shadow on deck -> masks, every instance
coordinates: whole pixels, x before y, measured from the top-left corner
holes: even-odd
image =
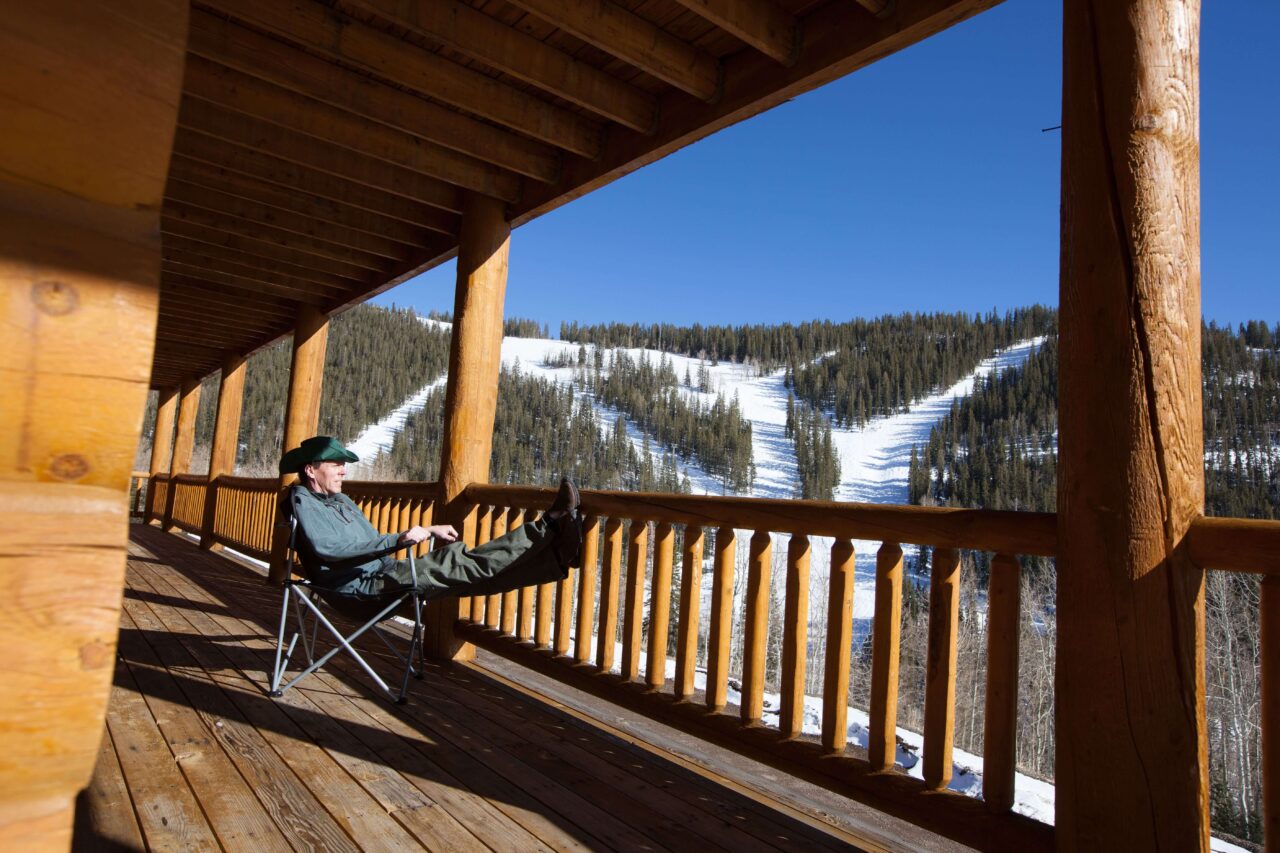
[[[74,849],[417,849],[461,850],[674,849],[682,850],[855,849],[855,836],[681,760],[670,760],[603,726],[471,663],[433,667],[414,685],[408,706],[397,707],[380,698],[356,670],[333,664],[274,701],[263,693],[278,618],[279,596],[254,569],[200,550],[177,536],[135,524],[132,534],[115,680],[97,770],[78,803]]]

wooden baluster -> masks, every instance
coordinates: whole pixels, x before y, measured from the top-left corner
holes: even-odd
[[[1261,584],[1260,615],[1261,700],[1262,757],[1263,834],[1267,852],[1280,847],[1280,734],[1277,730],[1280,718],[1280,574],[1263,577]]]
[[[1008,554],[996,554],[991,563],[988,602],[988,661],[984,739],[983,796],[988,810],[994,813],[1008,812],[1013,805],[1015,773],[1018,684],[1020,593],[1020,566],[1016,557]]]
[[[810,544],[807,536],[793,534],[788,545],[786,587],[784,614],[782,661],[782,676],[779,729],[784,739],[798,736],[803,729],[807,641]]]
[[[556,608],[555,623],[555,636],[553,650],[557,656],[567,655],[570,647],[570,630],[572,619],[572,607],[574,594],[575,570],[569,569],[565,578],[555,584],[555,604]]]
[[[698,637],[704,530],[699,526],[690,525],[685,527],[684,544],[682,555],[682,580],[679,617],[674,694],[679,699],[689,699],[694,693]]]
[[[602,672],[609,672],[614,664],[617,624],[617,597],[620,574],[622,547],[622,520],[617,518],[608,518],[604,532],[605,542],[603,554],[600,596],[600,612],[597,639],[597,665]]]
[[[487,506],[481,506],[477,514],[475,540],[475,547],[485,544],[491,540],[492,526],[493,521],[492,514],[498,508]],[[484,611],[483,621],[486,627],[497,629],[500,623],[500,610],[501,594],[494,594],[483,597]]]
[[[435,505],[433,499],[426,498],[421,501],[421,516],[416,523],[424,527],[431,527],[434,523],[434,511]],[[427,554],[435,543],[429,540],[419,543],[416,556],[421,557]]]
[[[398,533],[406,531],[413,526],[412,518],[414,501],[409,496],[401,496],[398,500],[398,513],[394,524],[390,532],[396,532]]]
[[[599,517],[587,517],[585,521],[576,629],[574,656],[576,663],[586,663],[591,659],[592,625],[595,606],[595,589],[599,551]]]
[[[705,697],[707,706],[717,712],[723,711],[727,701],[727,686],[730,651],[736,553],[736,535],[732,527],[722,525],[715,534],[714,570],[708,642],[708,671]]]
[[[822,743],[825,749],[834,752],[843,752],[847,743],[849,671],[852,636],[852,621],[856,558],[852,541],[838,538],[832,545],[831,554],[822,720]]]
[[[532,638],[533,630],[532,626],[536,593],[536,588],[523,587],[518,590],[518,614],[516,635],[524,641]],[[523,508],[512,508],[508,521],[508,531],[514,530],[523,525],[525,514]]]
[[[409,529],[419,526],[425,526],[422,521],[423,513],[423,501],[419,498],[414,498],[411,500],[406,501],[407,511],[407,517],[404,521],[404,525],[405,529]],[[412,553],[416,559],[421,557],[426,543],[421,543],[408,550],[405,554]]]
[[[926,786],[938,790],[946,788],[951,778],[954,729],[954,708],[959,596],[959,555],[955,549],[934,549],[932,561],[930,588],[924,739],[923,775]]]
[[[642,615],[645,576],[647,563],[648,521],[632,520],[629,531],[627,581],[623,627],[621,674],[626,681],[634,680],[639,674],[639,660],[642,638]]]
[[[899,677],[903,552],[897,543],[884,542],[878,551],[877,560],[876,596],[873,631],[873,662],[870,707],[868,755],[871,771],[883,771],[896,763],[896,719]]]
[[[752,537],[750,545],[744,643],[743,682],[741,717],[744,724],[753,725],[760,723],[763,710],[763,696],[768,628],[768,614],[772,556],[772,538],[768,530],[758,530]]]
[[[497,596],[500,602],[500,629],[503,634],[514,635],[516,629],[517,615],[517,594],[515,590],[511,590]],[[508,519],[512,508],[504,507],[495,507],[492,516],[490,542],[506,535],[508,528]]]
[[[665,682],[666,654],[669,636],[670,594],[673,573],[674,543],[675,538],[673,527],[669,522],[661,522],[656,526],[654,542],[655,549],[650,601],[649,632],[646,667],[646,682],[651,688],[660,689]]]
[[[552,583],[545,583],[538,586],[536,590],[535,627],[535,635],[534,642],[537,647],[543,648],[551,646],[553,610],[553,592],[556,585]]]

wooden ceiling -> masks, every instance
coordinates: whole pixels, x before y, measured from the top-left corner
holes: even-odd
[[[151,384],[164,389],[217,370],[225,355],[249,353],[289,332],[303,303],[333,314],[455,256],[462,195],[471,191],[502,199],[515,227],[709,134],[830,81],[996,4],[995,0],[316,0],[197,0],[192,5],[184,91],[162,215],[162,290]]]

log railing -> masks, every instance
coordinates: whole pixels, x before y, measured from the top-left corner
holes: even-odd
[[[1053,844],[1052,828],[1013,813],[1020,555],[1052,556],[1056,550],[1056,517],[1044,514],[751,499],[589,492],[582,497],[587,526],[582,569],[520,601],[517,594],[474,600],[458,632],[477,644],[636,710],[838,790],[858,794],[883,809],[973,846],[1045,850]],[[958,617],[960,548],[993,553],[983,802],[946,790],[951,777]],[[894,769],[903,544],[932,547],[922,782]],[[878,541],[869,749],[865,754],[846,746],[855,540]],[[811,650],[809,592],[813,545],[817,537],[832,539],[821,734],[804,735],[806,663]],[[475,544],[490,539],[549,504],[553,492],[541,489],[472,485],[464,494],[476,507]],[[777,722],[765,709],[765,676],[775,547],[784,594]],[[712,579],[707,631],[705,691],[694,691],[701,604],[703,555],[710,548]],[[728,707],[731,637],[742,636],[741,700],[737,708]],[[746,551],[745,616],[737,625],[732,616],[737,550]],[[671,602],[676,602],[674,677],[667,679]],[[681,570],[678,590],[672,585],[678,538]]]
[[[213,487],[216,491],[212,536],[214,542],[256,559],[266,561],[270,556],[272,524],[280,487],[278,478],[243,478],[223,475],[217,478]]]
[[[963,842],[986,848],[1045,849],[1053,845],[1053,829],[1011,812],[1014,796],[1020,570],[1018,556],[1054,556],[1057,519],[1049,514],[692,496],[585,492],[582,501],[587,520],[582,568],[560,583],[467,601],[456,629],[463,637],[532,668],[834,789],[858,794],[884,810]],[[1192,524],[1184,545],[1199,568],[1262,574],[1261,626],[1264,823],[1270,840],[1280,835],[1280,522],[1202,517]],[[945,791],[950,778],[954,712],[959,550],[991,553],[982,801]],[[930,592],[922,782],[894,770],[904,544],[929,547]],[[877,542],[869,737],[866,753],[846,745],[856,539]],[[262,560],[269,554],[278,479],[217,478],[214,541]],[[812,544],[818,536],[831,539],[820,735],[803,736],[805,667],[813,641],[806,635]],[[343,488],[381,533],[432,524],[438,484],[349,482]],[[537,516],[555,494],[548,489],[471,485],[464,495],[475,507],[464,534],[471,545],[482,544]],[[765,725],[764,678],[774,548],[785,549],[782,659],[777,723]],[[173,524],[198,532],[205,478],[174,477]],[[742,636],[741,703],[729,706],[730,650],[733,636]],[[161,473],[148,482],[149,519],[162,517],[171,478]],[[745,618],[736,625],[732,614],[738,550],[745,552]],[[700,623],[706,619],[706,689],[695,691]],[[666,668],[671,600],[677,617],[673,678],[668,680]],[[701,607],[703,559],[712,575],[709,605]],[[680,584],[672,583],[679,539]]]
[[[184,474],[173,477],[170,482],[170,486],[174,491],[172,506],[171,523],[176,527],[189,533],[200,534],[202,527],[206,490],[208,486],[208,476]]]
[[[146,507],[144,521],[148,523],[162,520],[166,509],[170,478],[168,474],[160,473],[151,476],[148,484],[146,500]]]

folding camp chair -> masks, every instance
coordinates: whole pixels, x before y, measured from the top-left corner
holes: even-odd
[[[297,519],[290,513],[288,573],[285,583],[275,662],[270,689],[270,696],[278,697],[303,678],[321,667],[341,651],[347,651],[387,696],[399,704],[405,704],[410,676],[421,679],[425,668],[423,647],[422,604],[417,589],[417,576],[412,547],[409,552],[412,587],[374,598],[356,597],[315,585],[309,577],[294,579],[295,547],[298,530]],[[398,693],[394,692],[353,645],[355,640],[371,630],[405,666]],[[402,654],[379,624],[397,613],[407,602],[411,604],[413,627],[407,653]],[[309,665],[281,687],[293,652],[300,637]],[[353,631],[346,635],[322,612],[322,606],[360,625]],[[321,626],[327,629],[337,645],[317,657],[317,642]],[[292,602],[297,626],[286,648],[285,637]],[[414,655],[418,656],[418,666],[414,665]]]

